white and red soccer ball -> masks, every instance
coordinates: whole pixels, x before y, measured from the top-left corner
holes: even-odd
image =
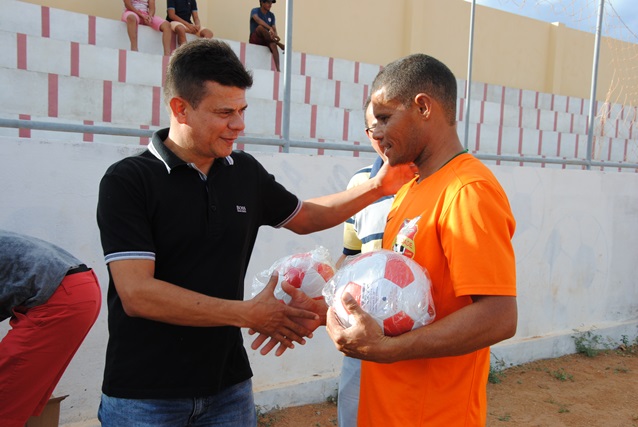
[[[333,308],[344,326],[349,327],[353,322],[353,317],[341,303],[344,292],[350,293],[367,313],[375,319],[387,336],[395,336],[428,324],[434,320],[435,312],[431,294],[431,282],[426,270],[410,258],[389,250],[376,250],[355,257],[339,270],[326,286],[323,293],[327,303]]]
[[[302,291],[311,298],[322,298],[322,291],[326,284],[334,275],[336,269],[330,258],[330,254],[326,248],[320,246],[313,251],[295,254],[279,259],[272,265],[270,269],[259,274],[253,282],[253,296],[262,290],[269,280],[271,275],[275,270],[279,273],[277,285],[274,292],[276,298],[286,303],[290,302],[291,297],[283,291],[281,285],[284,280]]]

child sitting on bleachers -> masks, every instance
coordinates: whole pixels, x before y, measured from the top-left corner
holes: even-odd
[[[162,38],[164,53],[165,56],[170,55],[172,30],[169,22],[155,15],[155,0],[123,0],[125,7],[121,20],[127,24],[127,30],[131,45],[131,51],[138,51],[137,38],[137,29],[140,24],[149,26],[155,30],[162,32]]]

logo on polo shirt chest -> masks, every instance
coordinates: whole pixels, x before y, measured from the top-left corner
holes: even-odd
[[[244,206],[236,205],[237,212],[240,213],[247,213],[246,207]]]

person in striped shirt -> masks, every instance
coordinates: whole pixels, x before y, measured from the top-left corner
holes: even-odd
[[[386,219],[395,196],[391,195],[379,199],[350,218],[344,223],[343,244],[343,252],[336,264],[339,269],[351,256],[381,248]],[[356,427],[359,395],[361,360],[345,356],[343,361],[338,393],[338,425],[342,427]],[[374,163],[357,171],[350,180],[347,188],[352,188],[374,177],[387,159],[379,146],[379,141],[374,139],[372,135],[376,123],[369,97],[364,108],[365,132],[372,146],[378,155]]]

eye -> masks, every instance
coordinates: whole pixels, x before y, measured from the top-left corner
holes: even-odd
[[[376,117],[377,121],[376,125],[383,125],[387,124],[388,121],[390,117],[391,116],[383,115],[381,116]]]

